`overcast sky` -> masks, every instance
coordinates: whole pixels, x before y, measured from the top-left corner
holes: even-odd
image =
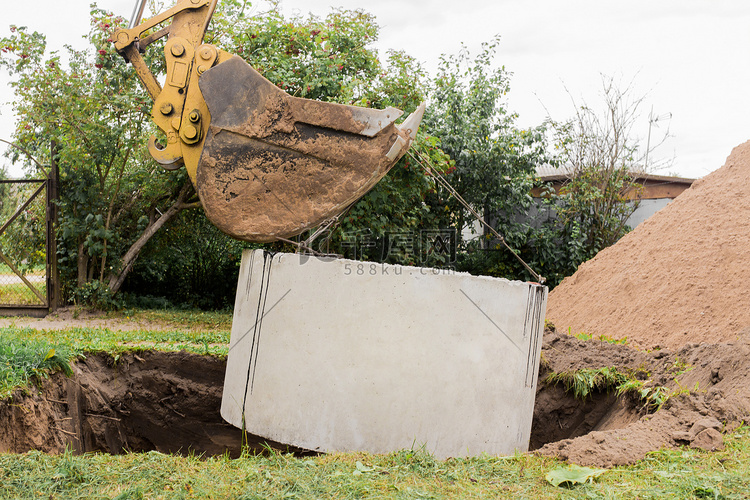
[[[512,73],[509,108],[519,114],[519,126],[538,125],[548,115],[560,121],[573,115],[572,97],[593,107],[600,105],[601,74],[612,75],[627,83],[633,80],[636,95],[646,95],[637,132],[644,140],[648,132],[648,116],[652,105],[655,117],[671,114],[672,118],[658,122],[653,135],[663,132],[668,124],[672,137],[655,151],[653,159],[675,159],[672,166],[661,174],[674,173],[688,177],[700,177],[723,165],[732,148],[750,137],[750,0],[630,0],[626,2],[599,0],[461,0],[426,0],[366,2],[362,0],[282,0],[285,11],[326,15],[332,7],[362,8],[376,15],[382,31],[377,46],[381,53],[390,48],[403,50],[415,57],[434,75],[440,55],[457,53],[463,41],[475,55],[483,42],[501,34],[498,62]],[[81,36],[88,31],[89,0],[73,0],[62,4],[57,0],[27,0],[23,2],[4,2],[0,34],[7,35],[9,24],[23,25],[46,34],[51,48],[60,48],[65,44],[82,46]],[[100,0],[97,4],[129,19],[136,0]],[[0,138],[9,139],[14,126],[9,106],[0,107]],[[1,102],[12,100],[3,75],[0,79]]]

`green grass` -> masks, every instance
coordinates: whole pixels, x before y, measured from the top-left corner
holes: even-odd
[[[627,337],[620,339],[615,339],[609,336],[605,335],[600,335],[596,336],[585,332],[580,333],[573,335],[580,340],[588,341],[590,340],[602,342],[611,344],[615,344],[627,345]]]
[[[31,339],[23,337],[19,338],[11,335],[5,335],[0,332],[0,398],[7,397],[17,387],[27,385],[33,377],[46,377],[49,373],[60,370],[72,376],[72,370],[69,362],[72,357],[72,352],[68,345],[49,341],[45,339]]]
[[[183,330],[200,330],[227,331],[231,330],[232,316],[232,311],[212,311],[169,309],[158,309],[128,308],[117,311],[108,311],[97,317],[86,316],[86,307],[73,307],[71,313],[74,319],[84,317],[94,319],[112,320],[144,326],[144,329],[155,329],[154,324],[160,329]],[[55,313],[51,316],[54,320]]]
[[[671,376],[676,388],[670,389],[660,385],[656,385],[649,378],[650,374],[645,368],[629,369],[621,371],[614,367],[588,368],[562,372],[552,372],[547,375],[544,381],[550,384],[563,384],[565,390],[572,393],[574,397],[584,400],[594,392],[607,392],[614,393],[618,396],[629,393],[635,394],[643,403],[643,407],[650,412],[658,411],[666,401],[677,395],[700,391],[697,382],[694,388],[683,387],[677,378],[694,368],[682,361],[678,357],[670,367]],[[541,366],[549,365],[542,352]]]
[[[0,304],[5,305],[43,305],[43,302],[23,283],[4,284],[0,281]],[[42,297],[46,297],[46,283],[31,283]]]
[[[88,352],[104,352],[114,355],[129,351],[140,351],[146,349],[154,349],[162,351],[177,351],[184,350],[200,354],[219,355],[227,355],[230,332],[225,330],[209,331],[179,330],[151,331],[147,330],[119,331],[102,328],[85,328],[77,327],[60,330],[38,330],[30,328],[11,327],[0,328],[0,337],[13,342],[28,340],[67,347],[71,357]]]
[[[185,329],[183,328],[196,329],[231,330],[232,315],[232,311],[212,311],[190,310],[164,309],[126,309],[121,314],[129,319],[137,322],[148,321],[169,325],[177,329]]]
[[[124,352],[151,349],[163,351],[186,351],[201,354],[222,356],[227,354],[230,336],[231,314],[226,312],[132,310],[108,314],[102,318],[138,322],[149,321],[158,322],[165,330],[150,330],[144,329],[121,331],[104,328],[73,327],[58,330],[50,329],[21,328],[14,326],[0,327],[0,399],[9,396],[15,387],[27,385],[33,375],[42,376],[55,369],[64,369],[75,358],[86,353],[104,352],[117,357]]]
[[[574,334],[572,333],[572,329],[570,326],[568,329],[568,335],[573,336],[579,340],[588,341],[592,340],[611,344],[615,344],[627,345],[627,337],[619,339],[615,339],[607,335],[598,335],[598,336],[585,332],[581,332]]]
[[[638,382],[634,374],[629,372],[622,372],[613,367],[602,367],[604,368],[592,369],[586,368],[568,372],[555,372],[551,373],[546,377],[545,382],[553,384],[562,383],[567,391],[572,392],[575,397],[581,399],[587,398],[591,393],[596,391],[609,392],[617,391],[622,385]]]
[[[566,372],[552,372],[545,378],[545,382],[552,384],[563,384],[566,391],[571,392],[575,398],[584,400],[594,392],[609,392],[614,393],[618,396],[628,393],[635,394],[643,403],[644,407],[650,412],[657,411],[670,398],[676,395],[689,392],[689,390],[681,387],[675,378],[678,388],[671,390],[663,386],[653,385],[650,380],[640,380],[650,374],[644,370],[631,370],[621,371],[613,367],[603,367],[596,369],[587,368]],[[639,378],[639,374],[645,376]]]
[[[727,447],[723,452],[710,453],[687,449],[653,452],[636,466],[612,468],[594,482],[569,488],[552,486],[543,479],[548,472],[563,465],[555,460],[528,454],[509,457],[482,457],[439,461],[424,453],[407,450],[385,455],[353,453],[300,458],[274,452],[261,456],[247,455],[235,460],[224,457],[183,457],[153,452],[115,456],[100,454],[50,456],[35,451],[20,455],[0,454],[0,498],[158,498],[235,499],[284,498],[312,499],[333,498],[453,499],[496,498],[654,498],[746,498],[750,489],[750,432],[744,427],[726,438]]]
[[[105,352],[117,357],[124,352],[151,349],[163,351],[185,351],[208,355],[227,355],[230,331],[226,330],[207,331],[183,330],[150,331],[146,330],[124,331],[117,331],[104,328],[69,328],[61,330],[40,330],[10,326],[0,329],[0,399],[8,397],[16,387],[27,385],[33,375],[43,376],[52,370],[65,368],[75,358],[86,353]]]

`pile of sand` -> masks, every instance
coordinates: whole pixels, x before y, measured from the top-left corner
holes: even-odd
[[[723,167],[700,180],[664,208],[619,241],[583,265],[549,294],[547,317],[561,331],[582,332],[619,338],[626,337],[635,347],[648,348],[658,346],[676,349],[688,343],[733,341],[750,329],[750,141],[735,148]]]

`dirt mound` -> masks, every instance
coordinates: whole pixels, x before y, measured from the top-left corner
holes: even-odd
[[[624,345],[579,340],[568,335],[546,331],[531,437],[531,449],[548,456],[555,456],[583,465],[607,466],[634,463],[649,451],[686,444],[710,450],[722,447],[721,433],[750,420],[750,345],[743,343],[708,345],[691,344],[678,351],[641,352]],[[33,449],[60,454],[68,445],[78,452],[95,451],[114,453],[155,450],[168,453],[240,454],[243,441],[259,450],[263,441],[223,422],[219,413],[226,359],[191,354],[148,351],[123,355],[118,359],[98,354],[77,362],[72,379],[57,373],[35,390],[18,390],[11,400],[0,401],[0,452],[23,452]],[[617,396],[611,391],[595,391],[582,402],[558,384],[546,382],[548,374],[606,367],[640,373],[646,386],[662,385],[675,394],[654,414],[634,392]]]
[[[577,272],[564,281],[549,294],[547,317],[559,330],[612,336],[626,335],[633,345],[644,348],[658,346],[676,349],[688,343],[703,342],[715,343],[735,340],[750,327],[750,308],[745,297],[750,295],[750,200],[750,141],[735,148],[723,167],[698,181],[666,207],[640,225],[614,245],[602,251],[593,259],[581,265]]]
[[[648,353],[637,351],[625,345],[614,345],[593,340],[583,341],[567,335],[547,331],[543,348],[545,366],[541,369],[532,436],[532,447],[542,454],[561,458],[577,464],[605,467],[635,463],[649,452],[665,447],[688,445],[708,450],[723,448],[721,432],[729,431],[750,420],[750,344],[742,342],[718,344],[689,344],[676,351],[661,350]],[[565,396],[562,386],[544,382],[548,373],[578,370],[584,368],[594,369],[612,366],[623,371],[633,370],[642,373],[646,387],[665,386],[670,397],[658,411],[650,414],[644,402],[634,392],[616,398],[612,393],[594,393],[584,402]]]

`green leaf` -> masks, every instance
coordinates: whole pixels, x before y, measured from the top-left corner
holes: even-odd
[[[356,469],[356,470],[353,471],[353,475],[361,475],[361,474],[374,471],[376,469],[373,467],[369,467],[365,466],[359,461],[357,461],[355,465]]]
[[[571,486],[588,482],[593,482],[594,479],[608,471],[605,469],[597,469],[578,466],[573,464],[568,467],[562,467],[552,470],[546,474],[545,479],[551,484],[558,487],[562,485]]]

